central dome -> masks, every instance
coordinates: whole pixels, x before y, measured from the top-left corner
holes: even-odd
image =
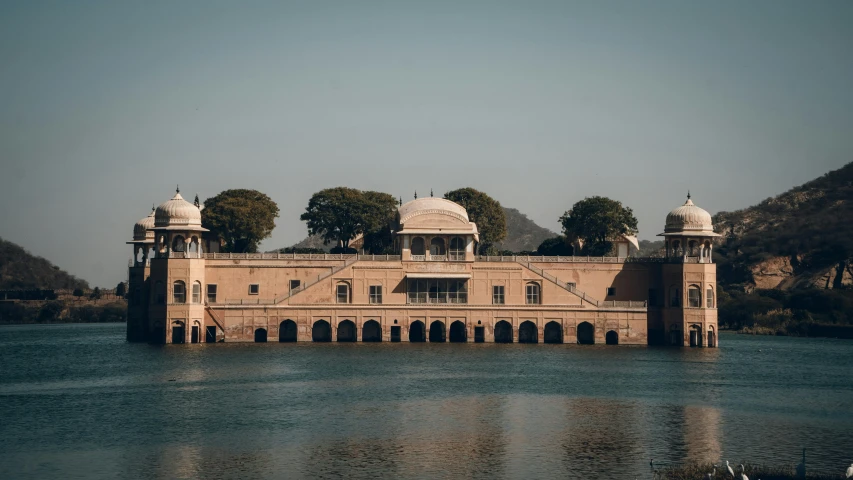
[[[686,202],[681,206],[671,211],[666,218],[665,233],[690,232],[696,232],[713,233],[713,224],[711,215],[705,210],[695,205],[688,194]]]
[[[453,216],[467,223],[469,219],[467,212],[462,206],[452,201],[443,198],[431,197],[426,197],[410,201],[399,207],[398,211],[401,224],[407,220],[419,215],[431,213],[436,213]]]
[[[198,207],[183,199],[178,191],[174,197],[158,206],[155,211],[155,227],[182,226],[201,227],[201,213]]]

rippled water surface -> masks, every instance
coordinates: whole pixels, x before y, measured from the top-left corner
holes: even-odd
[[[853,458],[853,341],[721,335],[721,349],[686,349],[561,345],[446,344],[238,344],[155,346],[124,343],[124,325],[0,326],[0,478],[273,478],[336,477],[622,478],[647,477],[649,457],[664,462],[729,460],[779,464],[799,462],[800,448],[807,447],[810,467],[842,472]]]

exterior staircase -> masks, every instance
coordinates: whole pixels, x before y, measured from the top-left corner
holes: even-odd
[[[219,338],[220,335],[217,331],[217,342],[224,341],[225,333],[225,328],[224,323],[220,321],[207,301],[205,299],[204,306],[205,304],[205,309],[213,320],[215,324],[219,327],[219,331],[221,331],[222,339]]]
[[[599,308],[604,303],[594,298],[579,290],[575,287],[561,281],[556,277],[545,272],[541,269],[532,265],[528,262],[516,261],[518,263],[532,271],[543,278],[555,284],[585,301]]]
[[[274,304],[278,304],[304,291],[310,287],[350,266],[359,260],[359,255],[353,254],[341,265],[334,267],[330,271],[320,275],[315,279],[291,290],[287,293],[274,299]]]

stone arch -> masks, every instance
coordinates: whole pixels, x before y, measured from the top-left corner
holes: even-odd
[[[197,236],[193,236],[190,240],[190,241],[188,245],[188,252],[194,254],[198,254],[199,252],[199,240]]]
[[[354,322],[350,320],[344,320],[339,323],[337,329],[337,342],[355,342],[357,339],[357,332],[356,327]]]
[[[505,320],[501,320],[495,324],[494,331],[494,343],[513,343],[513,330],[512,326],[509,322]]]
[[[536,305],[541,304],[541,287],[539,283],[535,282],[528,282],[525,287],[525,300],[526,304],[532,304]]]
[[[296,342],[298,335],[297,333],[298,331],[296,323],[290,319],[286,319],[280,323],[279,328],[279,342]]]
[[[590,345],[595,343],[594,332],[594,327],[591,323],[587,322],[583,322],[577,326],[577,343],[580,344],[590,344]]]
[[[452,343],[463,343],[467,341],[467,329],[465,325],[462,321],[457,320],[452,323],[450,327],[449,336],[449,341]]]
[[[412,255],[425,255],[425,243],[423,237],[413,237],[410,250]]]
[[[173,303],[178,304],[182,304],[186,303],[186,287],[185,282],[180,280],[173,281]]]
[[[441,343],[446,342],[446,330],[444,322],[439,320],[435,320],[430,324],[429,335],[429,340],[432,344],[434,342]]]
[[[136,250],[135,260],[136,264],[141,264],[143,261],[145,257],[145,252],[143,247],[138,247]]]
[[[615,330],[611,330],[606,333],[605,338],[605,343],[608,345],[618,345],[619,341],[618,334]]]
[[[465,242],[463,238],[459,236],[455,236],[451,238],[449,245],[449,254],[451,260],[463,260],[465,255]]]
[[[535,323],[531,321],[523,321],[519,327],[519,332],[518,343],[538,343],[538,329]]]
[[[692,308],[700,308],[702,305],[702,298],[700,286],[695,284],[688,285],[688,306]]]
[[[715,329],[713,325],[709,325],[708,328],[708,333],[707,346],[713,348],[717,347],[717,342],[716,333]]]
[[[172,240],[172,251],[177,252],[185,252],[185,238],[181,235],[175,235]]]
[[[714,287],[711,285],[707,285],[706,292],[706,307],[709,308],[714,308],[716,303],[715,300]]]
[[[312,330],[312,341],[317,342],[331,342],[332,339],[331,328],[330,324],[325,320],[319,320],[313,323]]]
[[[689,256],[693,257],[698,255],[698,253],[697,248],[698,250],[698,245],[697,241],[693,240],[689,240],[688,242],[688,246]]]
[[[446,255],[445,240],[441,237],[433,237],[430,242],[430,255]]]
[[[172,321],[172,344],[184,344],[186,341],[186,336],[185,323],[182,321]]]
[[[194,281],[192,285],[192,303],[197,304],[201,303],[201,283],[198,281]]]
[[[669,303],[670,307],[679,307],[681,302],[680,293],[679,288],[675,285],[671,285],[669,289]]]
[[[544,330],[544,343],[549,344],[563,344],[563,333],[561,324],[555,321],[551,321],[546,324]]]
[[[267,341],[267,330],[264,328],[259,328],[254,331],[254,339],[255,343],[266,343]]]
[[[702,329],[700,325],[693,324],[689,328],[689,339],[691,347],[699,347],[703,346]]]
[[[409,326],[409,342],[416,343],[425,342],[426,338],[425,333],[425,326],[423,322],[419,321],[413,321]]]
[[[670,337],[669,341],[670,345],[677,346],[683,346],[683,337],[680,329],[678,325],[672,325],[670,328]]]
[[[369,320],[363,324],[362,329],[362,342],[382,342],[382,329],[380,324],[375,320]]]

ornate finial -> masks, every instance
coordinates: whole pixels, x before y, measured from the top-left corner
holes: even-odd
[[[179,185],[176,185],[176,193],[179,193],[180,192]]]
[[[418,198],[416,190],[415,190],[414,194],[414,198],[416,199]]]
[[[691,195],[689,190],[688,189],[687,198],[689,200],[691,199]]]
[[[433,189],[431,187],[430,193],[430,195],[431,197],[435,196],[433,194]]]
[[[403,203],[402,198],[400,195],[399,200],[399,204],[401,207]]]
[[[152,203],[152,211],[153,213],[156,209],[155,205],[156,204]]]

